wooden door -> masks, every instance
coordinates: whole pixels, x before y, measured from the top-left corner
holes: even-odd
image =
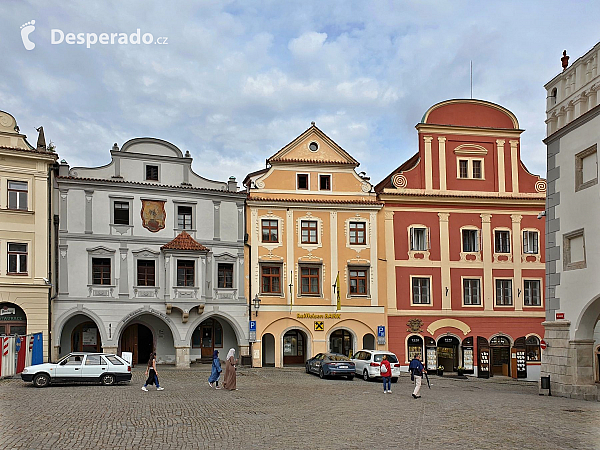
[[[133,324],[126,328],[123,334],[121,342],[121,351],[132,352],[132,364],[134,365],[138,364],[138,324]]]
[[[201,357],[212,357],[214,349],[213,325],[211,320],[210,323],[204,324],[201,327]]]
[[[517,371],[517,366],[516,362],[517,356],[517,349],[513,347],[512,349],[511,347],[511,362],[510,366],[511,376],[513,379],[517,379],[518,376]]]

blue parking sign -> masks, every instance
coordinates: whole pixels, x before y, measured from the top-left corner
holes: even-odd
[[[378,331],[377,329],[378,337],[385,337],[385,326],[378,326]]]
[[[249,330],[252,331],[256,331],[256,321],[250,321],[249,324]]]

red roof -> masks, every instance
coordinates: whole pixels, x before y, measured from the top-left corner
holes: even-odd
[[[186,232],[182,231],[178,236],[168,243],[161,247],[161,250],[177,250],[196,251],[207,252],[210,250],[196,241]]]

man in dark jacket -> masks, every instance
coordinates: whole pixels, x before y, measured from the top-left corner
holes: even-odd
[[[415,382],[415,388],[412,395],[415,399],[422,397],[419,394],[420,392],[423,374],[427,372],[424,368],[420,360],[421,356],[420,354],[416,354],[414,358],[410,363],[409,368],[410,373],[411,371],[411,377]]]

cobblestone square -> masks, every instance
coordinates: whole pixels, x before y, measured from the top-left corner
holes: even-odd
[[[169,449],[222,448],[398,448],[422,449],[447,447],[470,449],[549,449],[600,448],[600,403],[539,396],[536,384],[509,380],[454,379],[431,376],[432,388],[423,387],[421,400],[411,398],[412,385],[407,374],[392,386],[392,395],[383,395],[381,383],[360,380],[325,379],[305,374],[303,369],[238,368],[238,391],[213,390],[208,385],[209,366],[196,366],[189,370],[159,367],[159,375],[164,391],[158,393],[153,386],[146,393],[140,389],[144,380],[143,368],[135,367],[132,382],[110,387],[91,385],[62,385],[39,389],[18,379],[0,380],[0,449],[97,449],[124,448]]]

